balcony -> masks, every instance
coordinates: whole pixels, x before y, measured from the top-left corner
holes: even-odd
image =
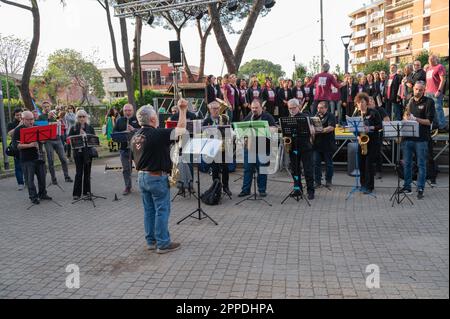
[[[368,61],[367,57],[359,57],[361,58],[356,58],[350,59],[349,63],[353,65],[362,64],[367,63]]]
[[[423,32],[425,33],[429,33],[430,31],[430,25],[424,25],[423,28]]]
[[[370,46],[372,48],[378,47],[383,45],[384,43],[384,39],[382,38],[380,39],[378,39],[371,41]]]
[[[385,53],[385,57],[387,58],[390,58],[399,56],[412,55],[412,49],[397,49],[395,50],[386,51]]]
[[[430,17],[431,15],[431,8],[425,8],[424,11],[423,16],[426,17]]]
[[[412,38],[412,35],[413,33],[411,29],[404,31],[388,35],[386,38],[386,43],[391,43],[406,40]]]
[[[380,10],[382,11],[377,11],[371,14],[370,16],[370,20],[373,21],[377,19],[385,17],[384,16],[384,10]]]
[[[425,50],[429,50],[430,46],[430,42],[423,42],[423,49]]]
[[[364,30],[357,31],[352,33],[352,39],[363,37],[367,36],[367,29],[362,29]]]
[[[398,0],[387,6],[385,8],[386,13],[387,12],[388,12],[400,10],[406,8],[410,6],[413,6],[414,2],[414,0]]]
[[[370,32],[373,33],[379,33],[384,31],[384,26],[381,24],[373,26],[370,28]]]
[[[350,25],[352,27],[367,23],[368,21],[368,16],[365,16],[361,17],[352,21]]]
[[[390,19],[386,19],[385,24],[387,26],[394,26],[406,23],[407,22],[411,22],[415,16],[411,13],[408,14],[406,14],[399,17],[397,17]]]
[[[351,46],[350,51],[353,52],[362,51],[367,49],[368,47],[367,43],[361,43],[359,44],[358,44]]]
[[[370,56],[370,61],[375,61],[382,60],[384,57],[385,56],[381,53],[377,54],[375,54]]]

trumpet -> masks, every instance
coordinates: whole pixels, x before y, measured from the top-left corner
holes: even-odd
[[[292,138],[288,137],[284,137],[283,140],[284,146],[287,153],[290,153],[292,149]]]
[[[358,142],[361,148],[361,154],[365,156],[366,155],[368,154],[368,144],[370,140],[369,136],[366,134],[361,134],[358,138]]]

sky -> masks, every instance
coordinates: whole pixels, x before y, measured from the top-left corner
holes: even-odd
[[[295,53],[297,63],[309,64],[314,56],[320,56],[320,19],[319,0],[277,0],[275,5],[267,16],[258,19],[244,56],[243,63],[255,59],[266,59],[281,65],[288,76],[292,74],[294,67],[293,57]],[[59,4],[60,0],[39,0],[41,23],[41,36],[39,50],[41,68],[45,66],[47,56],[58,49],[71,48],[81,52],[88,57],[94,55],[104,63],[99,67],[113,67],[111,45],[104,9],[94,0],[66,0],[67,4],[64,8]],[[324,19],[325,59],[329,61],[333,70],[336,64],[344,68],[344,49],[340,36],[351,34],[349,14],[371,0],[323,0],[324,10]],[[32,18],[30,12],[0,3],[0,32],[1,36],[13,35],[20,38],[31,40],[32,34]],[[144,23],[142,38],[142,54],[154,51],[169,56],[169,41],[176,39],[175,32],[158,27],[151,27]],[[189,64],[199,66],[200,40],[196,29],[193,25],[184,29],[182,33],[182,42]],[[206,73],[220,75],[224,64],[221,52],[213,33],[208,40],[206,55]],[[118,18],[113,18],[119,55],[119,61],[123,61],[121,51],[119,25]],[[128,30],[131,51],[134,29],[129,20]],[[238,41],[237,35],[227,35],[233,49]],[[29,0],[13,0],[25,4],[29,4]]]

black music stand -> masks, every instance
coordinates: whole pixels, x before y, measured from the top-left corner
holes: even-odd
[[[376,198],[376,195],[367,191],[369,190],[363,190],[360,184],[360,175],[361,177],[359,158],[359,147],[358,150],[355,154],[355,169],[358,173],[355,176],[355,184],[352,189],[348,194],[346,201],[347,201],[356,193],[365,193],[370,196]],[[363,129],[364,123],[362,118],[358,117],[347,117],[347,122],[350,126],[350,128],[354,135],[358,141],[359,134]]]
[[[396,141],[396,160],[395,169],[397,176],[397,187],[390,199],[393,208],[396,204],[401,205],[405,199],[410,202],[411,205],[415,205],[414,204],[410,197],[406,193],[402,192],[400,172],[399,171],[401,168],[400,162],[401,144],[400,142],[402,137],[412,137],[418,134],[418,132],[413,125],[405,125],[406,122],[397,121],[394,121],[386,123],[388,124],[383,123],[384,128],[383,132],[385,137],[393,137],[392,131],[395,135]]]
[[[42,143],[56,138],[56,127],[53,125],[44,125],[42,126],[35,126],[28,128],[23,128],[20,133],[21,133],[20,137],[21,143],[27,144],[28,143],[37,142],[39,146],[38,147],[38,153],[45,166],[45,161],[43,157],[43,151],[41,150],[42,146]],[[57,206],[62,207],[62,205],[52,199],[51,201],[57,205]],[[25,210],[29,210],[37,204],[32,204]],[[65,190],[60,187],[63,191]]]
[[[311,134],[307,117],[286,117],[279,119],[282,130],[283,138],[290,138],[295,148],[293,151],[295,155],[295,162],[291,164],[300,171],[299,153],[298,140],[300,138],[310,138]],[[281,203],[282,206],[288,199],[292,198],[299,202],[304,199],[308,206],[311,207],[309,200],[304,196],[303,188],[300,176],[294,176],[294,169],[292,175],[294,179],[298,179],[300,189],[294,189],[291,193],[287,195]]]
[[[197,195],[198,193],[197,200],[197,205],[198,205],[197,209],[182,219],[177,222],[178,225],[189,218],[193,218],[200,221],[207,218],[212,221],[215,225],[219,224],[207,214],[202,208],[200,196],[201,187],[200,176],[200,164],[197,164]],[[191,145],[187,145],[188,150],[183,153],[191,155],[207,155],[203,153],[205,147],[208,142],[203,139],[191,139]],[[195,148],[195,143],[202,149]],[[215,156],[210,156],[213,157]]]
[[[73,150],[77,150],[81,148],[94,147],[99,146],[99,139],[97,136],[88,134],[86,135],[82,135],[69,137],[71,142],[71,146]],[[94,195],[91,191],[89,193],[83,196],[79,199],[72,202],[73,205],[82,201],[90,201],[92,204],[94,208],[96,208],[95,201],[97,199],[107,199],[106,197]]]

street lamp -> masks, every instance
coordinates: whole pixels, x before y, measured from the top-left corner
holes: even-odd
[[[349,53],[348,49],[351,39],[351,35],[344,35],[346,36],[341,36],[341,39],[343,44],[345,48],[345,73],[348,73],[349,65]]]

